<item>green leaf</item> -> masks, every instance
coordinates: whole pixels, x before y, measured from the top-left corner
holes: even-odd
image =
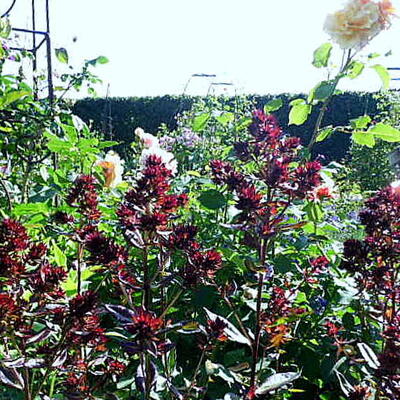
[[[216,117],[217,121],[223,125],[225,126],[226,125],[233,121],[234,121],[234,114],[231,112],[226,112]]]
[[[261,395],[280,388],[281,387],[286,385],[299,378],[302,375],[298,372],[287,372],[283,373],[278,373],[268,377],[266,381],[259,386],[256,390],[256,395]]]
[[[299,105],[306,104],[306,102],[303,98],[300,98],[292,100],[289,104],[291,106],[295,106]]]
[[[57,58],[61,63],[68,64],[69,59],[67,51],[65,48],[57,48],[59,49],[55,49],[55,53]]]
[[[12,28],[10,22],[8,18],[0,18],[0,38],[7,39],[9,36],[12,30]]]
[[[400,130],[394,128],[388,125],[382,123],[378,123],[373,127],[369,130],[369,132],[374,134],[374,136],[388,142],[400,142]]]
[[[350,79],[354,79],[358,77],[363,71],[365,67],[365,64],[359,61],[353,61],[349,66],[346,74]]]
[[[283,103],[282,99],[281,98],[277,98],[270,101],[265,104],[264,109],[265,113],[270,113],[278,110],[282,107]]]
[[[109,59],[106,57],[104,56],[100,56],[96,58],[96,62],[99,64],[105,64],[109,62]]]
[[[41,213],[42,214],[47,214],[49,211],[49,207],[46,203],[38,202],[37,203],[21,204],[15,205],[13,209],[13,214],[16,216],[24,216]]]
[[[375,70],[379,76],[382,82],[382,88],[384,89],[388,89],[390,82],[391,78],[387,68],[381,65],[378,64],[371,67],[371,68]]]
[[[220,209],[226,205],[227,201],[223,194],[217,190],[211,189],[201,193],[198,199],[203,206],[209,209],[214,210]]]
[[[331,127],[327,127],[327,128],[322,129],[318,135],[316,139],[316,142],[321,142],[327,139],[334,131],[335,130]]]
[[[308,219],[313,222],[318,222],[322,220],[324,215],[321,205],[315,202],[309,201],[311,202],[308,202],[304,208],[304,211],[308,212],[307,213]]]
[[[112,141],[103,141],[98,144],[98,148],[101,149],[115,146],[119,144],[120,144],[120,142]]]
[[[332,44],[330,43],[324,43],[318,48],[314,51],[312,64],[317,68],[325,67],[329,64],[328,63],[331,53],[332,48]]]
[[[26,96],[32,95],[30,90],[15,90],[7,93],[0,97],[0,107],[4,107]]]
[[[53,255],[54,262],[55,262],[57,266],[66,267],[67,265],[67,258],[65,255],[55,242],[53,241],[51,249],[51,251]]]
[[[366,115],[357,118],[350,121],[351,127],[354,129],[364,129],[370,124],[371,120],[372,120],[370,116]]]
[[[313,90],[313,100],[324,100],[331,96],[334,92],[336,84],[335,81],[321,81]]]
[[[104,56],[100,56],[96,58],[91,60],[86,61],[86,64],[90,65],[95,66],[98,64],[105,64],[109,62],[108,58]]]
[[[309,115],[311,112],[311,105],[305,104],[295,104],[290,111],[289,116],[289,125],[293,124],[296,125],[301,125],[307,120]]]
[[[352,133],[352,140],[356,143],[360,145],[366,146],[371,148],[374,147],[375,143],[375,139],[373,134],[369,132],[357,131]]]
[[[197,132],[203,131],[207,123],[211,116],[211,114],[209,113],[202,113],[194,118],[193,120],[192,129]]]
[[[54,135],[48,133],[44,133],[46,137],[50,138],[49,142],[47,144],[48,149],[53,152],[56,153],[63,153],[67,152],[71,149],[72,145],[70,142],[66,141],[63,140]]]

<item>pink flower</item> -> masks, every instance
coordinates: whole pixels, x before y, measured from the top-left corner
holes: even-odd
[[[136,128],[135,133],[138,136],[142,143],[146,148],[150,148],[159,147],[159,142],[158,138],[149,133],[147,133],[141,128]]]

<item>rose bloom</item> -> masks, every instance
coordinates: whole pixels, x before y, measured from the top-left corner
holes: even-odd
[[[159,147],[159,139],[151,134],[147,133],[141,128],[136,128],[135,132],[136,136],[138,136],[141,141],[146,148]]]
[[[377,3],[370,0],[350,0],[343,9],[327,16],[324,26],[324,30],[331,36],[333,40],[339,44],[342,49],[354,49],[359,50],[364,46],[375,36],[381,31],[390,25],[390,19],[394,13],[394,9],[391,4],[390,0],[383,0]]]
[[[95,165],[102,167],[105,178],[105,186],[113,188],[120,184],[122,182],[123,166],[124,162],[115,151],[109,151],[103,161],[99,159]]]

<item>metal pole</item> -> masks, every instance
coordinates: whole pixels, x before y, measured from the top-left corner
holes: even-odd
[[[35,0],[32,0],[32,46],[33,60],[32,64],[33,76],[33,91],[35,100],[37,100],[38,96],[38,89],[36,73],[37,69],[37,56],[36,35],[36,15],[35,4]]]

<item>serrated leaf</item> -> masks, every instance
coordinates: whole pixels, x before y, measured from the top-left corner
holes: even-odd
[[[366,146],[371,148],[375,146],[375,141],[374,134],[369,132],[361,132],[357,131],[352,133],[352,140],[356,143],[360,145]]]
[[[270,113],[278,110],[282,107],[283,103],[282,99],[281,98],[277,98],[270,101],[265,104],[264,109],[265,113]]]
[[[256,395],[262,395],[277,389],[288,384],[297,379],[302,375],[298,372],[287,372],[285,373],[278,373],[271,376],[263,383],[256,389]]]
[[[382,82],[382,88],[384,89],[388,89],[390,82],[391,78],[389,72],[386,67],[383,66],[379,64],[375,65],[370,67],[375,70],[379,76]]]
[[[311,106],[307,104],[297,104],[293,106],[292,107],[289,114],[289,125],[301,125],[307,120],[309,115],[311,111]]]
[[[388,142],[400,142],[400,130],[399,130],[388,125],[382,123],[378,123],[368,131],[374,134],[374,136]]]
[[[312,65],[318,68],[326,67],[328,64],[331,53],[332,47],[333,47],[331,43],[324,43],[314,51]]]
[[[55,49],[55,53],[58,60],[63,63],[66,64],[68,64],[69,59],[67,50],[64,48],[57,48],[59,49]]]

